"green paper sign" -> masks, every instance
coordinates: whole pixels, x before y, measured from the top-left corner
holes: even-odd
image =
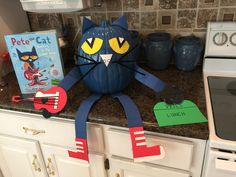
[[[154,113],[157,121],[160,127],[165,126],[170,126],[174,125],[187,124],[200,123],[207,122],[207,120],[196,105],[192,102],[188,100],[184,100],[181,104],[171,105],[166,104],[165,102],[161,102],[157,103],[154,107]]]

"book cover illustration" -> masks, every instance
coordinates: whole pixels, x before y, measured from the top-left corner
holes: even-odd
[[[12,62],[22,94],[31,94],[35,93],[39,89],[43,89],[45,90],[50,88],[54,85],[59,85],[57,84],[64,78],[60,52],[58,45],[58,41],[57,38],[56,31],[52,31],[38,32],[32,33],[16,34],[10,35],[6,35],[5,38],[8,49]]]

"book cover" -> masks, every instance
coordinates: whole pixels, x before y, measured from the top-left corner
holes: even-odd
[[[58,43],[57,35],[55,30],[51,30],[49,31],[35,32],[18,34],[6,35],[5,39],[11,59],[17,78],[22,94],[33,94],[39,89],[47,90],[56,84],[57,86],[64,76],[61,56],[59,48]]]

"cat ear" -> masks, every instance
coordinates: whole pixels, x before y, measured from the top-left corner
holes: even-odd
[[[115,20],[112,24],[112,26],[118,26],[126,30],[128,30],[128,25],[127,20],[125,16],[121,16],[119,19]]]
[[[89,29],[93,27],[96,27],[98,25],[96,24],[89,19],[85,17],[83,17],[83,21],[82,34],[83,34]]]
[[[21,55],[21,51],[16,48],[17,54],[20,55]]]
[[[34,46],[33,45],[32,52],[32,53],[36,54],[36,50]]]

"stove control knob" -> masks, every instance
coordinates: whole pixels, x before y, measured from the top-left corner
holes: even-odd
[[[236,46],[236,33],[233,33],[230,37],[230,43],[235,46]]]
[[[219,32],[215,34],[213,38],[213,40],[214,44],[220,46],[224,45],[227,41],[228,39],[227,35],[223,32]]]

